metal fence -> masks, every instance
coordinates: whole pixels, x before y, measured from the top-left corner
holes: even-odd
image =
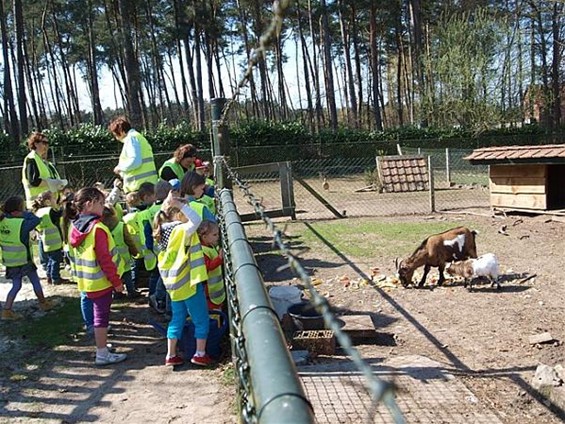
[[[380,192],[376,168],[376,156],[362,156],[355,158],[339,158],[291,161],[296,219],[323,219],[336,217],[336,213],[332,212],[332,208],[343,216],[387,216],[431,213],[432,209],[432,201],[430,191],[420,191],[396,193]],[[463,159],[472,150],[462,150],[428,149],[419,151],[406,149],[403,154],[420,154],[430,157],[433,177],[433,210],[438,211],[458,210],[489,207],[488,166],[473,166]],[[255,174],[246,173],[246,179],[252,187],[255,194],[260,197],[267,211],[273,211],[281,208],[283,198],[278,174],[271,170],[264,172],[259,165]],[[238,203],[241,214],[253,213],[252,208],[239,199]]]

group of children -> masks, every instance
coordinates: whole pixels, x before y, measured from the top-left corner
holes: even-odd
[[[184,362],[177,352],[177,342],[181,337],[188,314],[195,327],[196,351],[190,362],[207,367],[213,361],[206,353],[206,343],[210,322],[208,309],[221,309],[225,300],[225,292],[222,275],[223,254],[219,247],[219,228],[216,220],[213,193],[213,181],[200,171],[186,172],[181,181],[160,181],[156,184],[143,183],[136,192],[129,192],[123,200],[118,182],[109,193],[101,187],[86,187],[75,192],[62,193],[60,200],[49,192],[42,193],[36,200],[32,211],[25,211],[23,198],[11,197],[4,203],[0,217],[0,247],[7,278],[12,280],[12,286],[2,310],[2,319],[9,320],[22,318],[12,310],[13,302],[22,284],[22,277],[27,276],[32,284],[42,310],[49,310],[54,306],[44,296],[33,258],[30,241],[33,231],[39,233],[41,255],[44,259],[48,283],[56,284],[62,282],[59,271],[63,258],[68,258],[72,277],[81,293],[81,310],[87,331],[93,332],[96,344],[96,365],[103,365],[121,362],[126,359],[127,355],[111,352],[107,346],[107,334],[111,302],[117,296],[126,296],[133,299],[143,296],[136,288],[136,279],[142,266],[149,272],[149,301],[160,310],[167,304],[172,312],[168,329],[166,365],[178,365]],[[124,199],[126,207],[121,206]]]

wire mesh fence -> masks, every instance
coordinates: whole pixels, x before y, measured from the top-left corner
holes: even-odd
[[[69,187],[76,189],[93,185],[98,182],[102,183],[107,187],[111,187],[116,176],[113,171],[114,167],[118,164],[119,154],[109,154],[105,153],[101,155],[50,156],[50,161],[52,161],[62,178],[66,178],[69,182]],[[23,196],[24,192],[22,182],[22,165],[0,166],[0,199],[4,200],[9,197],[16,195]],[[168,159],[172,156],[172,152],[156,152],[154,156],[157,169]],[[207,150],[199,151],[203,158],[209,157],[209,153]]]
[[[293,189],[296,214],[297,219],[325,219],[339,216],[384,216],[431,213],[432,208],[436,211],[442,211],[489,207],[488,167],[470,165],[464,158],[472,150],[462,150],[429,149],[418,151],[405,150],[403,154],[419,154],[430,157],[433,177],[433,190],[386,193],[382,191],[377,170],[377,158],[373,156],[308,160],[298,160],[291,162],[293,181]],[[274,171],[264,172],[261,166],[257,166],[254,173],[246,169],[246,179],[252,186],[255,193],[261,198],[266,210],[273,211],[281,207],[282,199],[281,182]],[[252,213],[252,208],[240,200],[240,213]]]

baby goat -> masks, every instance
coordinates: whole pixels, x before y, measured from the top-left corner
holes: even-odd
[[[399,264],[397,258],[396,267],[400,281],[405,286],[409,285],[412,281],[414,271],[419,267],[424,266],[424,273],[421,280],[418,284],[419,288],[424,285],[427,275],[431,267],[438,267],[439,271],[439,276],[438,285],[442,285],[445,279],[443,273],[446,263],[455,260],[460,260],[477,257],[475,239],[476,231],[472,231],[465,227],[457,227],[439,234],[433,235],[424,240],[411,256],[403,260]]]
[[[492,253],[487,253],[475,259],[470,259],[449,264],[446,270],[449,275],[456,275],[465,278],[464,285],[465,288],[469,283],[469,289],[472,289],[472,282],[474,278],[487,277],[491,283],[491,287],[496,284],[496,288],[500,290],[499,275],[499,263],[497,257]]]

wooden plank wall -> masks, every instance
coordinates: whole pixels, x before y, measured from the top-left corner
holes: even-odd
[[[547,209],[547,165],[490,165],[490,199],[492,207],[498,207],[528,209],[543,210]]]

